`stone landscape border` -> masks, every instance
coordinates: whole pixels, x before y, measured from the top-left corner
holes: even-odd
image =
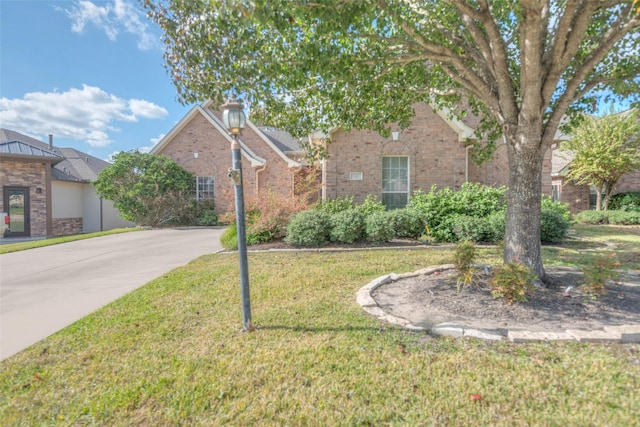
[[[418,270],[414,272],[399,274],[392,273],[376,278],[358,290],[356,297],[357,303],[369,314],[383,321],[415,331],[426,331],[434,335],[458,337],[470,337],[488,340],[508,340],[515,343],[550,341],[571,341],[595,343],[640,343],[640,324],[634,325],[605,326],[601,329],[588,330],[574,329],[567,329],[563,331],[530,331],[519,329],[503,329],[499,331],[494,329],[480,329],[454,323],[441,323],[429,328],[413,324],[407,320],[386,312],[380,307],[371,294],[379,287],[406,278],[421,276],[443,271],[454,268],[453,264],[445,264]]]

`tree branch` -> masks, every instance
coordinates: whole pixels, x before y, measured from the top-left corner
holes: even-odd
[[[564,113],[571,103],[578,99],[577,96],[583,92],[579,90],[580,85],[586,78],[588,74],[609,52],[617,42],[633,29],[640,27],[640,17],[636,17],[623,24],[623,17],[628,15],[633,5],[630,3],[620,11],[619,18],[609,29],[603,37],[601,42],[598,46],[583,62],[575,71],[572,78],[567,84],[566,89],[557,102],[556,107],[550,120],[554,120],[559,123]]]

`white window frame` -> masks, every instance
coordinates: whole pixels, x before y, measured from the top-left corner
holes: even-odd
[[[406,194],[406,201],[403,207],[407,205],[409,201],[409,197],[411,185],[410,178],[411,175],[410,170],[410,160],[409,156],[403,155],[392,155],[388,156],[382,156],[381,172],[382,182],[381,180],[382,199],[384,204],[385,194]],[[406,190],[385,190],[385,159],[389,158],[401,158],[406,159]],[[390,208],[400,208],[400,206],[393,206]]]
[[[215,196],[215,178],[212,176],[196,176],[196,201],[209,200],[214,200]]]

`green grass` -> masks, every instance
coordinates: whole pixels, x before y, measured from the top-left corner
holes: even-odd
[[[131,228],[120,228],[107,231],[74,235],[57,237],[45,239],[11,243],[4,243],[0,245],[0,254],[14,252],[58,244],[108,235],[142,230],[143,228],[133,227]]]
[[[572,227],[572,237],[560,246],[543,247],[543,254],[546,264],[569,265],[573,266],[590,265],[596,258],[610,253],[614,253],[622,269],[638,269],[640,265],[640,226],[631,226],[593,225],[577,224]]]
[[[366,315],[355,302],[355,291],[374,278],[390,272],[405,272],[452,261],[454,251],[432,248],[396,251],[250,253],[249,258],[253,319],[259,330],[249,333],[240,331],[242,322],[237,255],[224,253],[202,257],[163,276],[0,364],[0,418],[2,425],[266,425],[483,425],[502,426],[525,425],[636,425],[640,417],[638,345],[601,345],[559,342],[532,344],[491,343],[477,340],[438,338],[393,327]],[[497,249],[480,248],[479,262],[500,262]],[[471,401],[472,394],[483,395],[480,401]]]

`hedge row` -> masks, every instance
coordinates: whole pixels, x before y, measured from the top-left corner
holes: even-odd
[[[640,211],[632,211],[614,210],[598,211],[590,210],[581,212],[575,215],[575,220],[581,223],[594,224],[633,225],[640,225]]]
[[[417,192],[411,199],[407,208],[387,211],[379,201],[370,197],[361,205],[356,205],[351,198],[341,198],[325,202],[308,211],[300,212],[292,218],[287,229],[286,243],[304,246],[320,246],[330,242],[351,243],[363,240],[382,242],[397,238],[422,238],[428,242],[456,242],[466,240],[477,242],[496,243],[504,239],[506,214],[505,195],[506,189],[489,187],[468,183],[458,191],[447,189],[437,191],[433,188],[429,193]],[[569,227],[570,215],[567,204],[555,202],[546,197],[542,199],[541,224],[541,242],[555,243],[565,238]]]

